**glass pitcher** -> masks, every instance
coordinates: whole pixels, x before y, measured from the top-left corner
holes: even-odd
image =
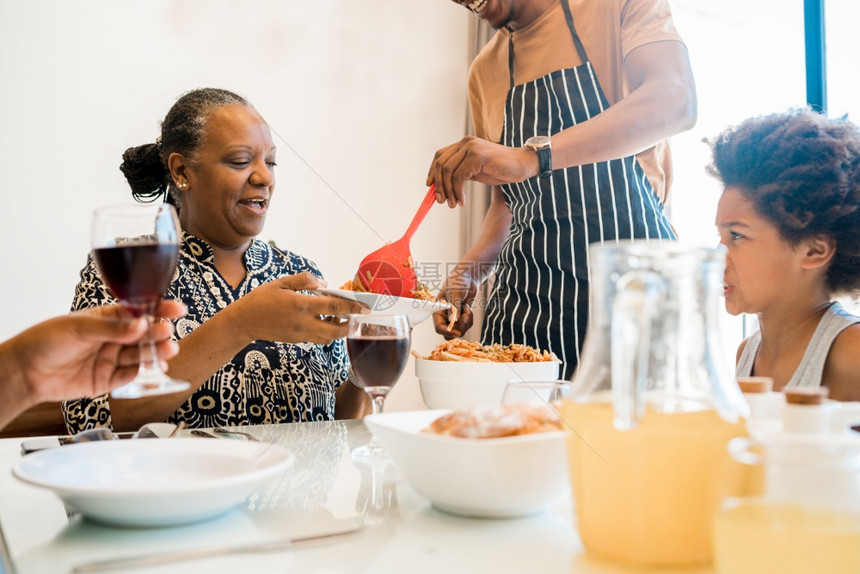
[[[716,569],[719,574],[757,574],[763,572],[778,572],[782,574],[824,572],[831,574],[855,574],[860,572],[860,434],[785,433],[772,435],[760,440],[737,438],[729,442],[729,451],[738,462],[746,465],[759,488],[742,498],[727,498],[715,520],[714,539]]]
[[[727,480],[727,443],[731,438],[746,435],[743,420],[749,410],[723,353],[717,325],[725,255],[722,249],[689,248],[675,242],[631,241],[589,247],[591,274],[591,312],[580,365],[574,376],[572,393],[562,406],[563,417],[573,431],[568,442],[568,454],[579,536],[589,552],[636,565],[693,565],[711,562],[711,526]]]

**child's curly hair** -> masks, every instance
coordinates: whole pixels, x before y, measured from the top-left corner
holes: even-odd
[[[833,237],[837,248],[826,277],[832,293],[856,296],[860,293],[860,129],[846,118],[832,119],[808,109],[793,109],[786,112],[751,118],[725,131],[709,142],[713,153],[713,163],[707,169],[709,173],[719,178],[725,186],[734,186],[752,203],[757,213],[775,225],[784,239],[794,245],[806,238],[819,235]]]

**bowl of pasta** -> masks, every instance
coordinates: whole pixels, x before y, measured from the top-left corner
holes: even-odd
[[[363,422],[383,446],[409,484],[439,510],[458,515],[487,518],[506,518],[530,515],[546,509],[564,497],[570,490],[565,449],[566,427],[556,414],[543,405],[519,405],[478,406],[471,409],[399,412],[370,415]]]
[[[518,344],[504,345],[481,345],[459,339],[454,339],[440,344],[426,356],[413,352],[416,358],[415,371],[424,403],[430,409],[456,409],[500,404],[506,383],[511,380],[554,380],[558,378],[560,363],[554,354]]]

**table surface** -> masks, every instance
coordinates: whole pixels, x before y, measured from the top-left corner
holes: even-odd
[[[7,469],[0,479],[0,523],[10,559],[9,574],[45,574],[70,572],[75,565],[91,561],[174,550],[243,544],[278,537],[299,536],[336,530],[362,519],[368,526],[362,532],[333,542],[284,551],[237,554],[133,570],[144,573],[184,573],[190,570],[215,573],[256,572],[370,572],[415,573],[462,572],[619,573],[627,570],[586,555],[576,533],[569,496],[541,514],[516,519],[479,519],[459,517],[439,511],[410,487],[388,459],[372,466],[352,459],[350,449],[368,442],[370,435],[360,420],[255,426],[242,429],[260,439],[292,449],[297,461],[287,470],[260,487],[245,503],[223,515],[201,523],[163,528],[124,528],[103,526],[86,520],[67,508],[53,492],[18,481],[9,470],[21,459],[20,438],[0,439],[0,464]],[[710,568],[683,572],[711,572]]]

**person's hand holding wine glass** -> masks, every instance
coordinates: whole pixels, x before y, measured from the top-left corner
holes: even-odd
[[[383,412],[384,400],[404,370],[410,351],[410,329],[406,315],[350,315],[349,319],[347,339],[347,348],[354,374],[357,379],[354,383],[363,388],[373,402],[373,415]],[[373,440],[367,444],[352,451],[353,456],[370,457],[378,457],[385,456],[384,449]]]
[[[177,265],[179,248],[179,226],[175,210],[170,204],[131,204],[99,208],[94,212],[91,233],[93,255],[103,280],[113,294],[131,314],[152,320],[152,315],[168,288]],[[172,379],[163,372],[158,362],[152,338],[141,341],[141,360],[138,375],[133,381],[111,392],[113,398],[131,398],[182,391],[190,387],[188,382]]]

